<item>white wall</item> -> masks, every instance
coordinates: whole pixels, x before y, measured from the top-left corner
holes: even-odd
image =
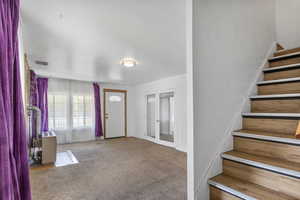
[[[271,0],[193,0],[193,54],[194,120],[194,178],[195,194],[188,200],[196,199],[203,200],[208,199],[208,187],[206,174],[212,176],[221,172],[221,163],[219,157],[214,166],[210,169],[208,167],[220,153],[226,149],[232,148],[231,143],[232,141],[230,129],[233,123],[234,116],[241,111],[242,104],[247,95],[249,88],[255,77],[258,69],[275,40],[275,2]],[[223,146],[223,139],[229,136],[230,140]]]
[[[193,93],[194,83],[193,79],[194,74],[193,61],[193,28],[194,0],[186,0],[186,53],[187,85],[187,108],[186,106],[187,112],[187,149],[186,147],[187,153],[187,196],[188,200],[194,200],[195,195],[195,175],[194,177],[195,171],[194,162],[195,158],[194,145],[196,143],[194,139],[194,100],[193,96],[194,92]]]
[[[146,95],[158,92],[168,91],[170,89],[175,91],[175,147],[179,150],[186,151],[186,145],[187,135],[186,131],[187,127],[186,109],[187,103],[186,98],[187,100],[186,94],[187,96],[186,90],[187,84],[186,75],[182,75],[176,76],[144,84],[138,85],[135,88],[135,97],[134,101],[136,105],[135,113],[136,113],[135,119],[136,133],[135,137],[143,138],[146,134]]]
[[[283,47],[288,49],[298,47],[300,47],[300,25],[299,21],[300,17],[300,1],[298,0],[276,0],[276,26],[277,40]]]

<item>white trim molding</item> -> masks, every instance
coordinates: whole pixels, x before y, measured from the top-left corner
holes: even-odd
[[[270,72],[284,70],[289,69],[298,68],[300,67],[300,63],[298,63],[296,64],[286,65],[278,67],[273,67],[264,69],[263,71],[266,72]]]
[[[297,78],[293,78],[281,79],[275,80],[263,81],[257,82],[257,85],[264,85],[273,84],[284,83],[295,82],[300,81],[300,78],[296,77]]]
[[[292,94],[286,94],[270,95],[262,95],[250,96],[250,99],[271,99],[286,98],[300,98],[300,93],[296,93]]]
[[[238,132],[233,132],[233,136],[235,136],[247,138],[263,140],[267,141],[283,143],[295,145],[300,145],[300,139],[287,138],[281,137],[270,136],[261,134],[250,133]]]
[[[300,114],[298,113],[243,113],[242,116],[245,117],[267,117],[284,118],[298,118],[296,119],[300,118]]]

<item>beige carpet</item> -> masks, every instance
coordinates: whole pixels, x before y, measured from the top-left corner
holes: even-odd
[[[174,136],[169,134],[164,134],[160,133],[160,140],[171,142],[174,142]]]
[[[62,167],[49,167],[31,170],[31,180],[33,200],[186,200],[186,154],[167,147],[161,146],[147,141],[134,138],[125,138],[101,141],[63,145],[59,146],[59,151],[71,150],[80,163]]]

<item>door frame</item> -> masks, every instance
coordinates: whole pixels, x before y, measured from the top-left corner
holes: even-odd
[[[106,120],[105,116],[106,110],[106,94],[107,92],[124,93],[124,113],[125,127],[124,125],[125,136],[120,136],[123,137],[127,137],[127,90],[114,89],[104,88],[103,90],[104,98],[103,96],[104,100],[103,110],[104,132],[104,139],[113,139],[111,138],[107,138],[106,135]]]
[[[174,129],[174,133],[173,138],[174,136],[174,141],[172,142],[164,141],[160,139],[160,124],[158,124],[157,120],[161,121],[160,120],[160,98],[160,94],[163,93],[173,92],[174,96],[174,102],[176,105],[176,99],[177,101],[176,95],[176,91],[174,88],[170,88],[170,89],[161,90],[157,90],[147,91],[144,96],[145,96],[145,112],[146,122],[147,120],[147,96],[150,95],[155,95],[155,114],[156,112],[155,117],[155,138],[153,138],[147,135],[147,123],[145,123],[146,127],[145,133],[143,137],[144,138],[155,143],[170,147],[176,148],[176,145],[175,145],[177,138],[176,137],[177,129],[175,125]],[[174,116],[176,119],[176,113],[174,109]]]

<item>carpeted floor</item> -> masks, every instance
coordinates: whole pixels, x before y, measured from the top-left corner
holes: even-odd
[[[170,134],[164,134],[160,133],[160,140],[171,142],[174,142],[174,136]]]
[[[63,167],[43,168],[31,170],[31,180],[33,200],[186,200],[186,154],[173,149],[135,138],[124,138],[118,139],[63,145],[59,146],[59,151],[71,150],[80,163]]]

